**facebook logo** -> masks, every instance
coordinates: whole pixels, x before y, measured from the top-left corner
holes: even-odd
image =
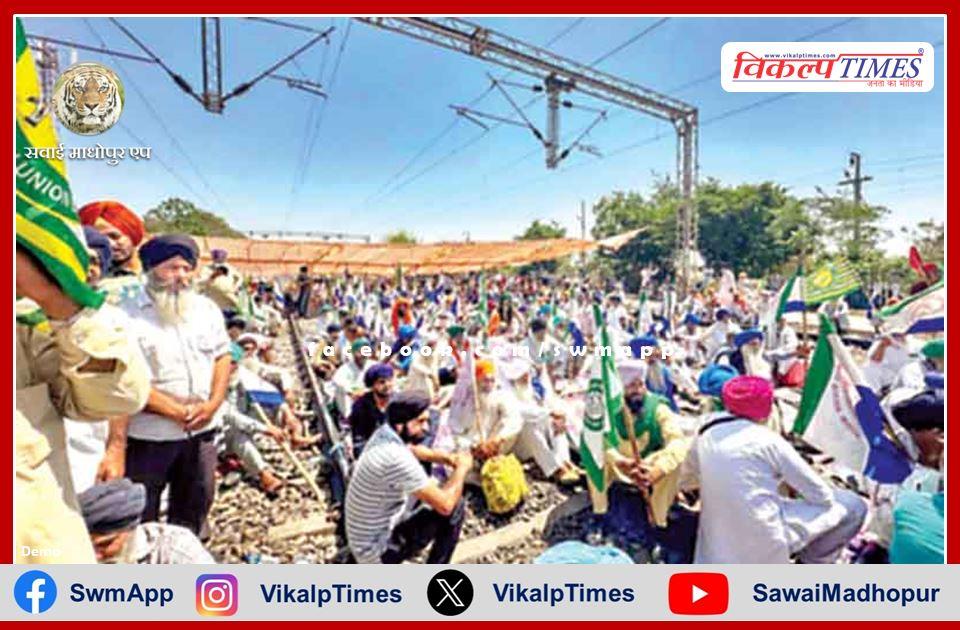
[[[57,590],[54,580],[45,572],[37,570],[25,572],[16,582],[14,588],[14,595],[17,605],[26,612],[32,614],[39,614],[48,610],[56,600]]]

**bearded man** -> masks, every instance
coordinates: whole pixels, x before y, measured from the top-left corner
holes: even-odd
[[[214,471],[218,452],[214,440],[215,428],[222,424],[221,407],[227,395],[231,363],[230,344],[221,312],[214,302],[194,291],[194,282],[199,250],[193,239],[185,235],[165,235],[153,238],[141,247],[139,253],[146,275],[145,291],[139,298],[126,304],[125,308],[132,320],[131,336],[138,341],[151,373],[151,389],[146,409],[128,419],[126,458],[127,477],[145,486],[147,494],[143,520],[147,522],[158,520],[161,493],[169,486],[168,522],[186,527],[204,538],[207,514],[214,498]]]
[[[145,227],[140,217],[124,205],[115,201],[95,201],[82,206],[78,212],[81,223],[86,226],[92,226],[109,240],[112,257],[110,269],[101,269],[101,277],[114,277],[136,275],[141,271],[135,253],[145,235]]]

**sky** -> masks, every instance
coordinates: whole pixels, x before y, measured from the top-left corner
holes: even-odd
[[[156,65],[61,47],[61,69],[76,61],[99,61],[119,72],[127,98],[120,124],[96,137],[84,137],[59,129],[64,146],[152,147],[153,159],[110,166],[96,161],[68,161],[68,174],[77,204],[100,198],[117,198],[142,214],[167,197],[180,196],[220,215],[242,230],[311,230],[368,235],[376,241],[395,229],[407,229],[423,241],[512,239],[534,219],[558,221],[573,236],[579,236],[578,210],[615,191],[649,192],[656,178],[675,173],[675,134],[668,123],[576,93],[567,97],[576,106],[561,113],[561,135],[565,147],[606,108],[608,116],[582,140],[600,155],[575,150],[556,170],[546,170],[543,149],[527,128],[490,123],[489,131],[454,113],[450,105],[467,105],[492,115],[516,117],[507,99],[491,85],[488,73],[502,79],[509,70],[343,17],[291,17],[283,19],[316,29],[335,28],[327,43],[322,41],[276,72],[323,83],[326,100],[268,79],[228,102],[222,115],[207,112]],[[478,17],[472,21],[556,53],[600,69],[694,105],[700,111],[700,174],[731,185],[774,180],[800,196],[836,191],[850,151],[862,153],[864,173],[875,178],[864,185],[864,200],[890,208],[886,223],[895,235],[884,244],[891,253],[904,253],[909,245],[898,230],[924,219],[945,220],[943,19],[871,17],[702,17],[568,18]],[[772,94],[724,93],[718,76],[720,47],[727,41],[922,41],[936,47],[935,88],[924,94],[807,93],[771,99]],[[311,39],[311,33],[235,17],[222,19],[225,92],[251,78]],[[170,68],[201,90],[200,19],[126,17],[120,21]],[[142,55],[142,51],[107,18],[23,18],[27,35],[40,35]],[[522,106],[532,99],[534,79],[510,72],[505,90]],[[545,128],[546,106],[541,99],[524,111],[537,128]]]

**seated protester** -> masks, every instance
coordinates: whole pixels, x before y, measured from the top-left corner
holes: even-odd
[[[465,511],[462,495],[465,477],[474,464],[469,453],[448,454],[426,449],[418,450],[420,460],[411,446],[427,433],[430,400],[423,392],[412,390],[397,393],[387,407],[387,421],[374,432],[354,466],[345,502],[346,536],[350,550],[358,563],[399,563],[414,556],[432,542],[427,563],[444,564],[450,561],[458,541]],[[442,487],[424,471],[420,461],[438,463],[454,468]]]
[[[238,355],[233,355],[234,368],[224,406],[223,423],[223,440],[221,445],[223,452],[236,456],[240,461],[244,471],[257,477],[261,488],[268,496],[274,496],[284,484],[283,480],[277,477],[270,469],[253,439],[253,435],[257,433],[268,435],[279,443],[288,438],[285,432],[275,425],[267,424],[245,413],[238,401],[239,391],[238,392],[239,379],[237,373]]]
[[[698,390],[703,397],[701,408],[701,414],[709,414],[725,411],[721,394],[723,385],[729,380],[739,375],[738,371],[730,365],[712,364],[703,369],[698,379]]]
[[[566,414],[556,410],[551,410],[538,400],[532,384],[530,363],[523,358],[504,363],[502,372],[509,384],[508,393],[513,399],[510,403],[518,410],[523,422],[522,428],[513,452],[522,460],[534,459],[546,478],[555,480],[564,485],[574,484],[580,479],[580,473],[570,460],[570,446],[566,436]]]
[[[240,366],[277,387],[284,397],[284,401],[278,408],[278,416],[282,425],[289,433],[292,445],[297,448],[311,445],[319,441],[319,436],[306,436],[303,425],[292,409],[297,401],[293,375],[290,371],[272,364],[273,352],[268,339],[258,335],[247,333],[239,337],[238,341],[243,351],[243,357],[239,362]]]
[[[364,376],[364,384],[369,390],[354,401],[347,423],[351,434],[354,458],[359,457],[363,450],[364,446],[371,436],[386,420],[386,409],[394,389],[394,370],[389,364],[377,363],[368,368]]]
[[[890,546],[890,562],[897,564],[943,564],[944,551],[943,406],[943,390],[927,390],[894,406],[892,415],[902,427],[908,431],[920,454],[919,464],[900,486],[893,508],[893,529]]]
[[[243,280],[238,276],[231,276],[228,268],[224,265],[215,265],[211,275],[206,279],[201,279],[199,283],[200,292],[210,298],[220,309],[225,314],[235,314],[240,312],[240,292]]]
[[[874,391],[883,394],[889,391],[894,385],[901,370],[911,362],[911,358],[905,335],[901,333],[882,334],[868,349],[866,358],[862,368],[864,378]]]
[[[406,375],[410,367],[411,362],[419,349],[420,344],[417,338],[417,330],[413,325],[405,324],[399,327],[398,337],[391,348],[391,353],[388,360],[399,370],[402,375]],[[405,353],[403,348],[409,348],[409,354]]]
[[[788,563],[794,554],[804,563],[832,563],[850,540],[859,532],[867,513],[866,501],[850,491],[830,487],[780,435],[764,426],[773,406],[773,389],[770,381],[756,376],[737,376],[724,383],[721,394],[727,414],[715,417],[700,427],[686,462],[689,472],[698,478],[702,503],[695,555],[696,563]],[[798,498],[785,497],[780,491],[781,483],[793,490]]]
[[[809,356],[809,349],[801,345],[795,330],[787,321],[782,319],[777,325],[779,331],[777,337],[777,346],[771,350],[767,352],[767,357],[772,363],[775,381],[778,386],[795,387],[802,387],[805,377],[805,367],[801,359]]]
[[[332,378],[335,391],[335,399],[338,411],[343,419],[349,418],[354,401],[365,393],[364,378],[366,371],[373,363],[369,358],[373,354],[370,340],[364,337],[357,337],[350,345],[343,364],[337,369]]]
[[[928,341],[920,350],[920,357],[906,364],[899,372],[892,388],[909,388],[918,391],[925,389],[925,377],[927,372],[944,372],[944,338]]]
[[[547,370],[551,381],[555,381],[557,375],[562,374],[563,363],[565,358],[562,345],[557,339],[548,333],[546,320],[537,317],[530,323],[530,334],[523,345],[527,350],[529,359],[539,366],[544,366]]]
[[[439,338],[434,332],[428,332],[423,334],[423,351],[415,354],[412,359],[404,385],[404,389],[416,389],[426,392],[433,402],[437,402],[440,388],[439,375],[440,356],[437,350]]]
[[[659,528],[667,527],[667,515],[678,494],[681,477],[681,468],[690,447],[690,440],[683,433],[679,416],[671,410],[668,402],[661,396],[648,390],[643,379],[644,368],[637,362],[626,362],[618,367],[624,381],[624,400],[627,407],[623,421],[632,421],[641,460],[638,465],[634,458],[627,425],[615,426],[618,440],[616,446],[608,445],[605,454],[605,462],[609,476],[620,482],[635,485],[649,493],[649,510],[654,524]],[[595,513],[605,513],[607,509],[607,496],[594,491],[590,486]]]
[[[647,362],[646,379],[645,385],[648,390],[663,397],[669,405],[672,411],[677,412],[678,408],[675,397],[677,389],[672,372],[662,358],[657,339],[651,336],[644,336],[631,340],[630,346],[635,358],[642,358]]]
[[[734,341],[735,352],[730,356],[730,365],[736,369],[742,375],[758,376],[771,381],[773,377],[771,365],[763,358],[763,345],[764,333],[758,329],[753,328],[742,331],[734,336]]]
[[[81,512],[91,538],[98,563],[149,564],[213,564],[214,560],[190,530],[173,524],[156,522],[140,523],[142,513],[146,505],[146,495],[144,486],[123,477],[95,485],[78,495]]]
[[[715,321],[705,332],[702,338],[705,351],[705,355],[707,363],[713,363],[718,353],[724,348],[729,345],[731,336],[739,332],[739,328],[732,319],[730,311],[725,308],[718,308],[715,314]]]
[[[460,449],[469,449],[474,457],[482,462],[495,456],[512,452],[523,426],[523,422],[518,409],[504,391],[498,390],[495,369],[492,360],[476,360],[475,369],[475,381],[477,389],[477,416],[467,427],[454,427],[455,441]]]
[[[687,313],[682,320],[682,327],[676,332],[676,340],[684,352],[686,358],[691,359],[696,366],[705,363],[705,348],[702,338],[702,334],[700,330],[701,321],[699,317],[692,313]]]

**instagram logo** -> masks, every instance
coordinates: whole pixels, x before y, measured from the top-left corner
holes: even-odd
[[[196,583],[196,611],[203,616],[233,616],[237,610],[237,580],[235,576],[228,574],[205,574],[198,577]]]

